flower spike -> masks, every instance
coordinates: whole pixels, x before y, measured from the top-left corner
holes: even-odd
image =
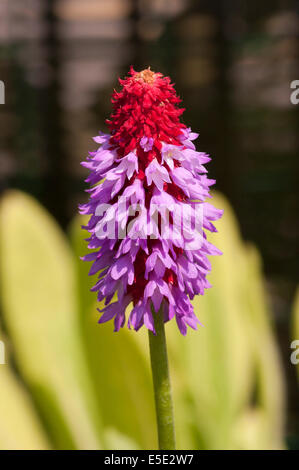
[[[90,274],[98,274],[98,279],[92,290],[97,292],[98,300],[105,301],[105,306],[101,311],[100,323],[114,319],[115,332],[126,324],[126,311],[129,306],[128,327],[137,330],[143,325],[155,333],[153,312],[162,311],[164,323],[175,317],[180,331],[185,336],[188,325],[195,330],[199,323],[190,301],[195,295],[202,294],[210,285],[206,277],[210,270],[209,255],[222,254],[208,241],[204,230],[217,231],[212,222],[221,217],[222,213],[205,200],[210,197],[210,186],[215,182],[207,178],[207,171],[204,166],[210,159],[205,153],[197,152],[193,141],[199,136],[179,120],[184,110],[179,107],[180,101],[169,78],[154,72],[149,68],[137,73],[132,66],[128,77],[119,80],[121,87],[120,91],[114,90],[112,97],[113,113],[107,122],[110,134],[101,133],[93,139],[100,147],[81,164],[91,171],[86,181],[91,185],[88,202],[80,207],[81,213],[91,215],[86,228],[90,233],[88,248],[95,251],[85,256],[84,260],[93,262]]]

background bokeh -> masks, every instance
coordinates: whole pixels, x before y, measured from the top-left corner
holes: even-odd
[[[201,373],[210,382],[204,390],[201,381],[196,386],[178,373],[173,384],[180,408],[181,446],[253,448],[260,442],[266,446],[299,448],[299,391],[295,366],[290,363],[290,343],[295,337],[292,317],[298,270],[298,141],[299,107],[290,103],[290,82],[299,78],[298,51],[299,1],[215,0],[0,0],[0,78],[6,86],[6,104],[0,106],[0,185],[4,195],[1,219],[2,242],[0,246],[2,294],[0,325],[8,345],[12,376],[3,379],[5,365],[0,365],[0,380],[13,382],[19,401],[29,401],[30,411],[22,411],[23,421],[30,420],[33,436],[23,446],[82,448],[104,446],[152,446],[153,413],[150,393],[146,404],[149,372],[141,372],[147,365],[147,350],[143,350],[145,340],[122,335],[119,340],[111,336],[111,328],[97,326],[93,294],[89,294],[84,267],[68,267],[65,271],[79,276],[80,298],[76,307],[52,304],[51,292],[39,285],[40,299],[32,309],[26,310],[37,294],[33,287],[40,277],[39,270],[58,272],[58,243],[67,244],[68,255],[76,259],[84,250],[74,232],[81,222],[75,217],[78,203],[84,201],[84,170],[79,163],[94,146],[91,137],[105,128],[105,120],[110,112],[110,96],[118,77],[126,74],[131,64],[138,70],[148,66],[171,77],[186,109],[183,120],[201,135],[197,146],[213,156],[208,171],[217,181],[216,190],[225,195],[237,218],[239,229],[224,219],[217,238],[227,237],[228,250],[233,249],[229,242],[237,239],[245,253],[241,269],[232,252],[225,260],[229,284],[222,271],[224,264],[216,268],[215,290],[221,292],[217,301],[208,292],[206,300],[198,299],[199,316],[209,329],[207,316],[212,317],[209,340],[200,332],[191,339],[195,349],[183,353],[193,379],[202,353],[209,356]],[[46,264],[35,265],[21,255],[36,245],[34,226],[48,217],[46,210],[55,218],[49,224],[58,235],[49,240],[49,257],[31,253]],[[31,222],[26,243],[9,245],[15,226],[20,227],[29,219],[19,220],[19,212],[30,213],[30,202],[23,193],[6,194],[11,187],[31,195],[44,207]],[[83,329],[83,343],[95,343],[85,348],[75,367],[72,362],[63,361],[61,373],[71,370],[69,381],[61,382],[53,364],[60,357],[75,351]],[[224,350],[234,334],[242,336],[252,323],[255,328],[248,343],[260,342],[260,352],[241,355],[242,344],[234,343],[232,351]],[[142,391],[137,415],[144,410],[148,433],[139,431],[141,424],[121,402],[126,386],[133,407],[133,395]],[[112,354],[121,361],[121,346],[130,350],[116,377],[112,374],[113,362],[98,364],[98,355]],[[174,369],[183,370],[180,340],[171,331],[170,336]],[[36,337],[26,332],[26,322],[36,325],[39,310],[46,302],[49,310],[42,314],[50,321],[36,326]],[[234,366],[239,373],[217,378],[224,366],[218,357],[229,363],[240,353],[240,363]],[[73,406],[86,424],[77,429],[71,404],[64,417],[65,406],[75,392],[71,387],[79,387]],[[264,396],[271,419],[257,416],[256,408],[262,408],[257,390],[269,390]],[[253,319],[234,327],[244,315],[249,301],[261,324]],[[252,356],[265,359],[264,372],[253,372]],[[245,293],[246,275],[253,292],[263,291],[261,302]],[[101,415],[91,431],[86,407]],[[51,330],[43,357],[37,339]],[[50,394],[43,360],[53,365]],[[197,393],[210,412],[207,417],[192,395]],[[246,402],[246,411],[235,425],[231,421]],[[91,324],[80,324],[88,309],[93,311]],[[98,406],[97,399],[108,400],[112,395],[114,406]],[[244,267],[244,284],[234,289],[239,273]],[[74,330],[74,337],[61,338],[55,347],[55,337]],[[14,305],[25,289],[29,293],[22,305]],[[4,446],[6,430],[0,425],[0,447]],[[223,315],[231,309],[237,312],[226,323]],[[95,370],[101,368],[106,388],[101,396],[103,383]],[[22,446],[22,435],[13,445],[8,438],[7,446]],[[259,337],[265,323],[272,331]],[[9,255],[15,245],[20,251],[18,256]],[[61,325],[53,326],[52,314],[56,321],[62,315]],[[106,435],[107,445],[93,435]],[[18,280],[21,292],[10,291]],[[74,319],[74,310],[80,311],[78,325]],[[260,375],[268,386],[257,386]],[[267,426],[274,427],[277,435],[269,433]],[[103,328],[106,334],[94,333],[97,328]],[[11,424],[11,433],[15,433],[18,425]],[[245,248],[246,241],[257,248]],[[216,401],[225,389],[223,401]],[[205,427],[197,423],[213,421]],[[10,277],[8,268],[16,266]],[[219,197],[218,204],[228,204]],[[240,432],[240,442],[233,437]],[[242,379],[239,370],[245,371]]]

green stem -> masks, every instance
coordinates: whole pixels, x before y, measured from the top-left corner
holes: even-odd
[[[175,436],[171,388],[168,364],[165,330],[163,318],[163,314],[160,310],[157,314],[153,310],[153,315],[155,324],[156,336],[149,330],[149,340],[151,363],[154,391],[156,410],[159,450],[175,450]]]

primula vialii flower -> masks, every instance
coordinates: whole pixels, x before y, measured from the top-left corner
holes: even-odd
[[[204,200],[210,197],[209,188],[215,181],[207,178],[207,172],[203,165],[211,159],[206,154],[196,151],[193,141],[199,136],[179,121],[184,110],[179,108],[180,101],[169,78],[147,69],[137,73],[131,68],[129,77],[119,81],[122,87],[120,91],[114,91],[112,99],[114,113],[107,122],[111,134],[101,134],[93,139],[100,145],[98,151],[92,152],[83,165],[91,171],[86,181],[91,185],[89,202],[81,207],[81,213],[91,215],[86,229],[90,232],[89,247],[94,251],[85,256],[84,260],[93,262],[90,275],[98,273],[98,279],[92,290],[97,292],[99,301],[105,300],[105,306],[101,311],[100,323],[114,319],[115,332],[125,325],[127,307],[128,311],[128,327],[138,330],[143,324],[154,333],[154,322],[153,315],[161,309],[165,323],[175,317],[181,333],[186,334],[188,325],[196,330],[198,322],[190,301],[196,294],[202,294],[210,285],[206,277],[210,269],[210,263],[207,256],[220,254],[219,250],[208,242],[204,230],[216,231],[212,222],[221,217],[222,212]]]

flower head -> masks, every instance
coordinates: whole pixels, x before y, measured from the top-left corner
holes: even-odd
[[[193,141],[199,136],[179,120],[184,110],[179,107],[180,101],[169,78],[148,69],[138,72],[131,68],[129,76],[123,80],[119,80],[122,87],[120,91],[114,91],[112,98],[113,112],[108,122],[110,134],[101,134],[93,139],[100,145],[97,151],[91,153],[83,165],[91,171],[86,181],[91,185],[89,201],[80,207],[81,213],[91,215],[86,228],[90,234],[88,247],[94,251],[83,258],[87,261],[92,261],[91,275],[98,273],[98,279],[92,290],[97,292],[98,301],[105,300],[105,306],[101,311],[100,324],[114,318],[115,332],[125,325],[127,308],[129,307],[128,326],[137,330],[143,325],[154,332],[153,312],[162,309],[165,322],[175,317],[181,333],[186,334],[187,326],[196,329],[199,322],[190,301],[196,294],[202,294],[210,285],[206,277],[210,270],[209,255],[221,254],[208,240],[204,230],[217,231],[212,222],[221,217],[222,212],[205,201],[210,197],[209,190],[214,181],[207,178],[205,165],[210,159],[205,153],[197,152]]]

